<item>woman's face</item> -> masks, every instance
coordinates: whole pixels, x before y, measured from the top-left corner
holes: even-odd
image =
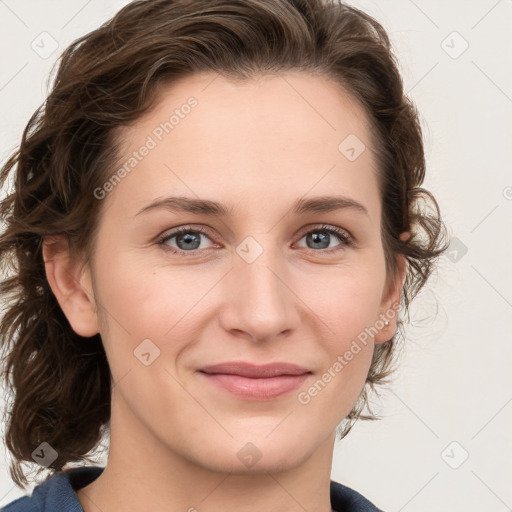
[[[123,146],[119,162],[107,184],[93,193],[103,203],[92,274],[84,273],[83,287],[93,292],[99,315],[98,323],[113,377],[112,414],[112,441],[119,449],[152,450],[154,457],[177,456],[204,467],[223,472],[274,471],[295,467],[328,446],[331,451],[336,427],[349,412],[363,388],[376,342],[390,340],[395,330],[394,313],[398,287],[386,282],[385,261],[381,238],[381,204],[369,129],[363,110],[336,85],[324,78],[295,73],[238,83],[207,73],[190,77],[162,91],[161,100],[151,112],[118,133]],[[253,364],[288,363],[302,367],[303,376],[283,377],[286,371],[277,369],[274,379],[223,376],[226,369],[216,376],[203,372],[207,366],[240,361]],[[186,231],[174,237],[176,228]]]

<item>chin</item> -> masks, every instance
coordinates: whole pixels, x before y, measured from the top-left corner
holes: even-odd
[[[277,473],[291,470],[302,464],[314,453],[318,446],[313,443],[309,446],[306,439],[298,435],[292,435],[285,431],[279,437],[275,432],[266,438],[269,430],[265,430],[264,434],[258,435],[245,434],[242,441],[239,436],[232,439],[227,443],[211,443],[209,449],[195,454],[200,460],[196,463],[213,471],[237,475]]]
[[[260,475],[277,474],[289,471],[301,465],[307,458],[306,456],[298,457],[296,453],[283,453],[273,454],[266,452],[254,465],[248,464],[246,465],[239,461],[236,453],[231,455],[228,459],[204,462],[203,466],[209,469],[217,472],[240,476],[247,475]]]

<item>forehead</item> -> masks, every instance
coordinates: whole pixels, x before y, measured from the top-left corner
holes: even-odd
[[[125,213],[133,213],[150,200],[167,193],[174,193],[205,198],[212,196],[227,203],[246,197],[285,201],[287,195],[294,199],[311,193],[325,195],[336,190],[374,199],[377,192],[375,161],[367,116],[357,102],[338,85],[324,77],[298,73],[265,76],[243,81],[234,81],[214,73],[203,73],[184,78],[169,86],[161,86],[155,106],[130,126],[116,132],[121,145],[117,169],[124,165],[129,171],[107,199],[114,202],[116,196],[123,196]],[[125,166],[130,159],[132,166]]]

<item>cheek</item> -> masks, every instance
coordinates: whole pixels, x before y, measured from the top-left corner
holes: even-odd
[[[97,289],[99,301],[103,308],[108,328],[101,332],[105,347],[114,376],[124,374],[130,369],[139,368],[139,362],[134,358],[143,353],[150,352],[150,358],[161,365],[164,360],[170,369],[180,357],[181,352],[191,345],[191,340],[200,339],[201,320],[204,322],[205,315],[208,300],[205,294],[222,275],[205,272],[200,276],[187,271],[183,268],[149,265],[146,260],[127,251],[122,254],[111,253],[111,257],[99,261],[97,276],[98,285]]]
[[[321,320],[317,325],[322,324],[323,334],[317,338],[318,346],[325,354],[323,366],[310,386],[301,390],[297,398],[303,409],[313,416],[319,415],[325,418],[326,422],[334,424],[349,413],[363,389],[371,363],[374,350],[372,327],[376,320],[379,310],[381,290],[378,277],[366,274],[364,280],[359,273],[351,275],[345,274],[337,279],[333,279],[329,288],[324,287],[322,293],[316,292],[308,296],[309,304]]]
[[[301,287],[299,293],[307,304],[324,325],[326,337],[332,350],[337,349],[343,349],[347,342],[355,338],[368,327],[372,326],[378,317],[385,277],[384,272],[380,273],[371,270],[372,266],[362,267],[351,266],[351,268],[331,269],[323,275],[318,274],[313,278],[297,280]]]
[[[219,281],[226,269],[217,266],[207,267],[201,272],[192,272],[184,266],[148,265],[148,258],[126,251],[113,251],[117,243],[112,239],[103,247],[103,253],[110,256],[98,259],[97,277],[99,300],[105,311],[109,328],[105,345],[115,343],[123,349],[109,351],[132,362],[133,352],[143,340],[150,339],[160,351],[173,352],[174,360],[185,347],[188,340],[200,339],[200,331],[215,313],[216,304],[223,303],[231,294]],[[315,269],[313,265],[295,267],[285,277],[295,294],[287,297],[301,313],[303,320],[301,329],[312,329],[317,332],[317,342],[326,355],[326,362],[334,363],[337,357],[350,348],[352,342],[374,323],[378,314],[384,278],[384,256],[373,252],[370,262],[368,253],[340,266],[320,266]],[[216,289],[205,298],[205,293],[217,284]],[[358,359],[364,367],[362,350]],[[359,365],[353,364],[354,369]]]
[[[317,285],[313,288],[309,285],[309,295],[303,290],[305,300],[321,321],[324,335],[317,338],[326,356],[324,366],[319,376],[319,380],[311,390],[313,394],[328,387],[329,389],[318,402],[328,406],[328,401],[333,399],[333,395],[345,398],[340,401],[340,406],[348,407],[355,401],[363,386],[370,367],[374,348],[375,324],[378,319],[383,285],[385,279],[383,261],[382,262],[382,273],[371,269],[379,266],[378,262],[365,266],[339,269],[330,273],[329,279],[315,280]],[[310,392],[307,391],[306,401]]]

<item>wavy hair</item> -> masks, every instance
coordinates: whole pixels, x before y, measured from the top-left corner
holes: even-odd
[[[289,70],[321,75],[333,80],[360,104],[369,118],[379,165],[379,186],[382,202],[382,239],[388,275],[397,275],[396,255],[403,254],[408,262],[395,337],[376,346],[363,390],[338,434],[344,438],[357,419],[377,419],[362,412],[369,403],[369,392],[385,382],[394,370],[398,342],[403,336],[403,314],[408,312],[409,304],[429,278],[439,255],[446,249],[445,229],[435,197],[421,186],[426,172],[420,119],[413,103],[405,95],[399,69],[386,31],[373,17],[340,2],[315,0],[137,0],[123,7],[112,19],[72,43],[55,63],[58,69],[45,102],[32,115],[15,150],[0,169],[1,187],[12,177],[14,187],[1,202],[0,267],[3,274],[0,289],[5,312],[0,321],[0,346],[4,352],[2,376],[13,398],[9,404],[5,442],[12,455],[10,475],[19,488],[28,482],[21,463],[34,463],[33,451],[45,441],[58,453],[53,463],[38,470],[53,473],[72,461],[84,461],[99,442],[110,419],[111,376],[100,333],[85,340],[73,331],[47,282],[42,254],[42,240],[58,233],[65,236],[72,252],[90,262],[102,204],[91,192],[108,180],[116,161],[115,129],[136,121],[156,103],[159,88],[193,73],[210,71],[238,81]],[[413,233],[407,241],[398,237],[404,230]]]

